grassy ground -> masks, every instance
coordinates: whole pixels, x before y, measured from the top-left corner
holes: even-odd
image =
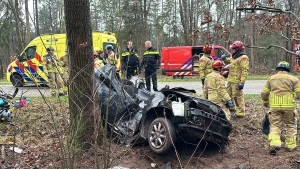
[[[264,113],[259,94],[245,94],[245,100],[247,109],[245,118],[239,119],[232,119],[233,130],[230,137],[231,141],[227,148],[226,154],[220,154],[214,147],[203,149],[207,146],[203,143],[194,156],[191,156],[196,148],[191,145],[185,144],[180,144],[176,149],[180,155],[180,159],[176,157],[175,153],[169,153],[163,156],[153,153],[147,144],[142,144],[134,146],[125,146],[119,147],[112,142],[110,149],[110,168],[117,165],[130,168],[136,168],[151,169],[150,163],[156,163],[158,168],[164,168],[162,167],[167,161],[171,163],[174,169],[179,169],[180,164],[184,166],[191,160],[190,164],[185,168],[214,168],[218,169],[225,168],[239,168],[239,166],[246,166],[242,168],[279,168],[297,168],[300,160],[298,151],[288,153],[282,149],[277,156],[271,156],[267,154],[268,148],[268,142],[265,136],[261,135],[260,124]],[[45,100],[41,97],[32,97],[30,104],[26,107],[15,109],[13,122],[21,126],[22,130],[16,137],[15,146],[23,150],[23,153],[13,153],[8,149],[12,145],[2,144],[6,151],[6,160],[2,160],[1,167],[6,168],[61,168],[62,161],[69,161],[68,157],[62,158],[61,153],[62,149],[67,155],[66,148],[66,141],[68,137],[69,123],[69,116],[68,97],[49,97]],[[95,168],[95,151],[93,150],[83,153],[75,162],[74,168]],[[4,133],[7,126],[0,122],[0,131]],[[100,151],[98,154],[100,161],[102,156],[101,147],[99,147]],[[64,145],[62,148],[60,140]],[[10,140],[3,140],[7,142]]]

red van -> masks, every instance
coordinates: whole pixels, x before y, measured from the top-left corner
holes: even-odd
[[[162,60],[161,64],[162,70],[162,74],[164,75],[173,76],[173,78],[183,78],[184,76],[199,75],[199,69],[198,71],[199,64],[199,60],[203,54],[204,53],[202,49],[204,45],[201,45],[197,46],[185,46],[163,47],[162,50],[162,56],[161,54]],[[230,52],[229,52],[222,46],[218,46],[214,45],[212,51],[212,56],[215,57],[220,58],[224,54],[231,56]]]
[[[296,44],[295,43],[293,52],[297,54],[295,55],[294,53],[293,57],[294,55],[294,66],[295,70],[300,70],[300,44]]]

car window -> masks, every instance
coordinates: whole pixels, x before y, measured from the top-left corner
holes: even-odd
[[[33,47],[28,47],[25,52],[21,55],[20,59],[22,60],[20,61],[27,61],[33,59],[35,56],[36,50],[36,46],[31,46]]]

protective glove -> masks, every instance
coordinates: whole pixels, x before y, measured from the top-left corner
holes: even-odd
[[[242,90],[244,88],[244,84],[243,83],[239,83],[238,86],[238,90]]]
[[[221,59],[223,60],[227,58],[228,56],[226,54],[222,54],[224,55],[221,55]]]
[[[264,103],[264,107],[269,108],[270,107],[269,103]]]
[[[230,99],[229,101],[227,101],[225,105],[226,105],[226,106],[230,111],[234,111],[235,109],[233,104]]]
[[[205,79],[206,78],[201,79],[202,81],[202,85],[204,85]]]

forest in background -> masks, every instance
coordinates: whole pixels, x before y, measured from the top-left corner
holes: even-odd
[[[300,10],[299,0],[264,0],[260,1],[252,0],[90,0],[92,31],[108,31],[116,33],[120,49],[124,50],[127,41],[131,39],[141,55],[144,50],[144,42],[148,40],[152,41],[154,47],[160,49],[167,46],[190,45],[196,45],[210,43],[223,46],[228,49],[230,44],[236,40],[242,41],[246,46],[246,51],[250,59],[250,71],[254,73],[269,71],[275,68],[278,61],[282,60],[286,60],[292,64],[293,60],[292,54],[286,52],[279,48],[262,49],[252,48],[249,46],[264,47],[268,47],[271,45],[279,45],[292,52],[293,45],[300,42],[300,28],[299,24]],[[14,54],[20,54],[29,42],[38,35],[53,33],[66,33],[64,14],[64,5],[63,0],[0,0],[0,5],[4,8],[0,13],[0,63],[1,67],[0,78],[3,78],[8,64],[10,63],[10,56]],[[258,8],[254,5],[260,5],[266,7],[279,9],[292,12],[295,16],[290,13],[267,10],[235,10],[238,8]]]

